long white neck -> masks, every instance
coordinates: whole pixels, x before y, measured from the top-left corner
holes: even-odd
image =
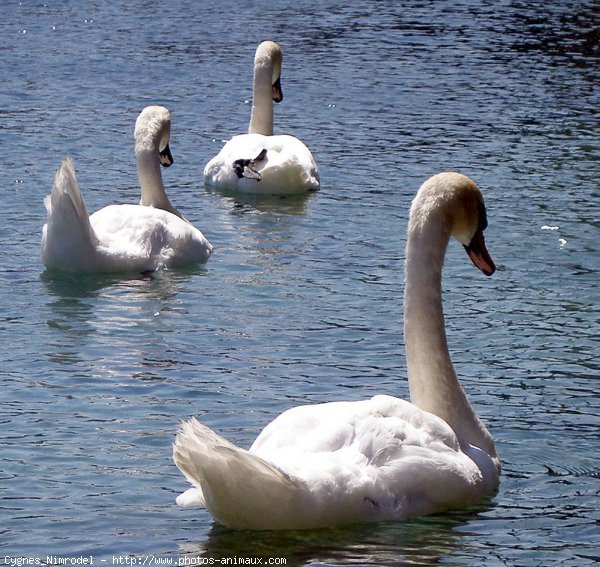
[[[158,147],[139,147],[143,144],[136,144],[136,157],[139,181],[141,189],[141,194],[140,205],[149,206],[165,210],[181,217],[181,215],[177,210],[170,202],[166,194],[162,179],[160,167]]]
[[[472,408],[458,380],[449,354],[446,336],[441,293],[441,280],[444,258],[450,235],[450,230],[441,215],[432,214],[424,223],[410,223],[405,268],[406,279],[404,301],[404,331],[411,402],[422,409],[440,417],[452,427],[464,448],[470,444],[482,449],[491,456],[496,456],[493,439]]]
[[[253,90],[253,100],[248,133],[255,133],[269,136],[273,135],[273,95],[272,86],[273,64],[271,60],[267,58],[257,59],[254,67]]]

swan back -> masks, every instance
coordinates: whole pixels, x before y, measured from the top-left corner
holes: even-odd
[[[382,395],[358,402],[335,402],[295,407],[283,413],[266,427],[248,451],[237,447],[194,419],[182,423],[174,447],[173,455],[176,464],[195,488],[178,498],[180,505],[205,505],[217,521],[233,528],[260,529],[303,529],[370,521],[397,519],[435,512],[476,502],[489,493],[488,482],[472,459],[460,450],[456,435],[444,421],[403,400]]]
[[[281,195],[302,193],[318,190],[320,183],[320,179],[318,167],[308,147],[300,139],[287,135],[264,136],[259,134],[243,134],[230,139],[219,153],[206,164],[204,171],[205,185],[225,191],[240,191],[257,194]],[[267,150],[264,159],[253,161],[253,167],[258,175],[253,177],[239,177],[232,165],[243,156],[258,156],[263,150]]]

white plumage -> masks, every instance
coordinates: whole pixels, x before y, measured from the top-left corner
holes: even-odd
[[[320,184],[318,168],[310,151],[304,143],[297,138],[289,135],[273,135],[273,101],[278,102],[283,98],[280,81],[282,54],[279,46],[275,42],[267,41],[259,45],[255,54],[252,113],[248,133],[235,136],[225,144],[219,153],[206,164],[204,171],[204,179],[207,186],[226,191],[238,191],[261,194],[291,194],[317,190]]]
[[[168,145],[170,129],[170,114],[165,107],[151,106],[145,108],[135,122],[136,156],[142,196],[140,205],[128,204],[108,206],[89,216],[79,189],[72,160],[66,157],[56,174],[52,191],[44,201],[49,216],[43,230],[41,248],[42,260],[48,269],[71,272],[120,272],[156,270],[162,268],[177,268],[204,261],[210,256],[212,246],[200,231],[183,218],[171,204],[165,192],[160,171],[160,162],[168,166],[173,162]]]
[[[498,485],[500,466],[492,437],[476,415],[458,381],[450,359],[445,336],[441,297],[441,273],[446,246],[451,235],[462,242],[475,265],[489,276],[496,269],[484,243],[485,211],[480,190],[469,178],[452,172],[436,175],[422,186],[412,205],[407,250],[405,304],[405,338],[412,403],[386,395],[377,395],[369,400],[301,406],[286,411],[265,427],[249,451],[236,447],[195,419],[182,423],[174,445],[174,461],[194,487],[178,498],[180,505],[205,505],[217,521],[232,528],[267,529],[299,529],[404,518],[468,506],[494,493]]]

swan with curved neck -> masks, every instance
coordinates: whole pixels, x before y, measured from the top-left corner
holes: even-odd
[[[369,400],[301,406],[285,411],[264,429],[248,451],[238,448],[193,418],[181,424],[174,446],[174,461],[193,486],[178,498],[180,505],[205,505],[217,521],[232,528],[255,529],[299,529],[398,519],[465,507],[493,494],[498,487],[500,467],[493,439],[472,408],[458,380],[451,361],[445,334],[441,292],[441,276],[446,248],[451,236],[461,241],[474,264],[487,276],[496,270],[484,243],[483,232],[487,224],[482,194],[476,184],[465,175],[449,172],[436,175],[422,185],[411,208],[408,232],[405,297],[405,339],[411,402],[385,395],[377,395]]]
[[[271,41],[265,41],[259,45],[255,54],[253,78],[253,95],[251,115],[248,131],[249,134],[260,134],[264,136],[273,136],[273,102],[280,103],[283,99],[281,84],[282,53],[279,45]]]
[[[56,174],[52,191],[44,200],[49,216],[43,230],[41,249],[42,260],[48,269],[69,272],[142,272],[165,268],[181,267],[206,260],[212,251],[212,246],[200,231],[184,219],[181,214],[169,201],[163,183],[159,164],[168,167],[174,162],[169,148],[170,126],[170,113],[165,107],[149,106],[144,109],[137,118],[134,134],[136,159],[141,192],[140,204],[109,205],[89,216],[79,189],[72,160],[66,157]]]
[[[205,185],[221,190],[263,194],[290,194],[318,190],[320,182],[317,165],[309,149],[299,139],[289,135],[274,135],[273,126],[273,102],[280,102],[283,98],[280,78],[282,61],[282,53],[279,45],[271,41],[264,41],[257,47],[254,61],[253,94],[251,117],[247,134],[235,136],[224,145],[219,154],[210,160],[204,168]]]
[[[166,108],[158,106],[149,106],[142,110],[136,121],[134,132],[136,161],[141,193],[140,205],[153,207],[167,211],[183,219],[180,212],[171,204],[164,187],[160,165],[168,169],[174,162],[169,146],[171,121],[169,112]]]

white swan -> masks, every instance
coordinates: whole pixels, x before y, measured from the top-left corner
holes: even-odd
[[[273,135],[273,101],[280,102],[283,98],[280,81],[282,55],[280,47],[272,41],[265,41],[258,46],[254,62],[253,101],[248,134],[236,135],[224,145],[219,154],[208,162],[204,170],[205,185],[221,190],[278,195],[300,193],[317,190],[320,184],[317,165],[309,149],[299,139],[289,135]]]
[[[169,147],[170,113],[165,107],[149,106],[144,109],[137,118],[135,129],[135,149],[141,192],[140,204],[109,205],[89,216],[79,189],[72,160],[66,157],[56,174],[52,191],[44,200],[49,215],[43,230],[41,249],[42,260],[48,269],[72,272],[113,272],[142,271],[180,267],[207,260],[213,247],[200,231],[187,222],[169,201],[163,185],[160,164],[168,167],[173,162]]]
[[[500,465],[492,438],[471,407],[453,369],[446,340],[441,295],[441,276],[445,251],[451,235],[463,243],[474,264],[489,276],[496,268],[484,245],[483,231],[486,227],[486,214],[481,192],[472,180],[455,172],[436,174],[422,185],[412,205],[408,233],[405,298],[405,338],[411,402],[381,394],[365,401],[329,403],[292,408],[279,416],[265,428],[248,451],[238,448],[194,419],[182,423],[173,449],[175,463],[194,486],[178,498],[179,505],[204,504],[217,521],[233,528],[266,529],[289,529],[312,528],[349,523],[397,519],[463,507],[493,494],[498,485]]]

